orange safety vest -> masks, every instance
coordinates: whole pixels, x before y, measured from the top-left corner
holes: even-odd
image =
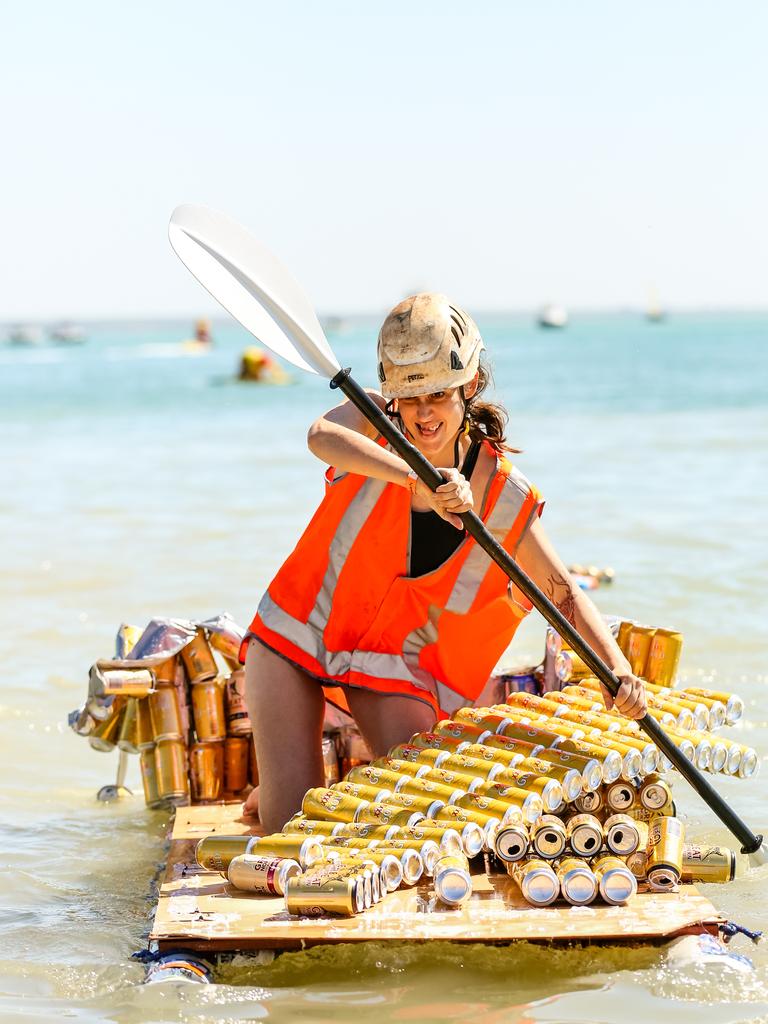
[[[424,699],[439,715],[449,713],[477,697],[530,606],[522,596],[512,599],[508,577],[469,536],[440,567],[422,576],[409,577],[410,492],[394,484],[348,472],[335,478],[330,468],[324,498],[299,541],[263,596],[248,633],[328,686],[344,685]],[[496,456],[497,468],[490,481],[481,517],[492,534],[513,556],[524,532],[543,507],[540,495],[506,458]],[[330,693],[331,702],[346,704]]]

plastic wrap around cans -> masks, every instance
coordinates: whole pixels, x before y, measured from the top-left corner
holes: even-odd
[[[637,891],[637,879],[622,860],[612,855],[606,855],[595,860],[592,864],[592,869],[598,880],[600,894],[604,901],[612,905],[624,905]]]
[[[530,843],[539,857],[549,860],[559,858],[565,849],[567,840],[565,825],[560,819],[552,815],[544,815],[530,828]]]
[[[426,826],[423,824],[407,827],[394,826],[386,830],[385,842],[393,840],[405,842],[422,842],[428,840],[435,843],[441,852],[449,855],[462,854],[466,853],[461,834],[457,829],[440,829]],[[482,835],[478,829],[478,846],[472,856],[482,851]]]
[[[284,895],[287,880],[299,874],[301,870],[299,863],[290,859],[245,854],[234,857],[228,866],[227,875],[229,882],[237,889],[261,895],[276,896]]]
[[[226,721],[224,709],[224,689],[222,684],[218,679],[196,682],[191,688],[191,696],[192,708],[195,730],[199,741],[210,741],[226,738]]]
[[[189,787],[186,744],[180,739],[164,739],[158,741],[155,747],[156,773],[159,796],[177,806],[185,805],[189,800]]]
[[[529,841],[528,831],[524,825],[508,825],[500,828],[494,838],[493,848],[498,857],[506,863],[513,863],[522,859],[528,853]]]
[[[339,822],[354,822],[360,811],[368,806],[368,802],[334,789],[320,787],[308,790],[302,801],[302,811],[308,818],[320,820],[329,820]]]
[[[357,813],[355,820],[362,823],[368,823],[384,825],[398,825],[409,826],[417,823],[425,818],[424,812],[409,809],[398,805],[384,802],[373,804],[364,802]]]
[[[153,809],[159,807],[163,802],[158,789],[157,769],[154,744],[142,746],[139,756],[140,770],[145,803],[148,807]]]
[[[180,653],[190,684],[201,683],[216,677],[218,671],[215,659],[207,638],[205,630],[199,627],[191,641],[182,648]]]
[[[444,904],[451,907],[461,906],[468,901],[472,893],[472,882],[466,857],[460,856],[441,856],[434,865],[433,883],[436,896]]]
[[[329,914],[344,916],[352,916],[364,908],[364,899],[362,907],[358,905],[357,892],[357,877],[353,876],[344,878],[325,878],[311,879],[301,875],[288,878],[285,893],[285,904],[287,912],[293,916],[302,916],[319,917]]]
[[[685,829],[683,824],[677,817],[655,817],[649,824],[647,879],[650,888],[654,891],[671,891],[678,885],[682,874],[683,850]]]
[[[584,813],[594,814],[604,806],[604,796],[603,789],[602,788],[582,793],[574,802],[574,808],[578,811]]]
[[[310,867],[316,862],[324,859],[323,845],[317,837],[294,834],[275,833],[264,837],[252,837],[246,852],[260,856],[271,856],[297,860],[303,869]]]
[[[619,625],[616,640],[617,644],[622,652],[627,656],[629,648],[629,638],[632,628],[637,624],[631,620],[622,620]]]
[[[582,857],[590,857],[596,855],[601,849],[603,838],[603,828],[600,821],[593,814],[585,813],[579,813],[570,817],[566,823],[566,837],[574,853]]]
[[[223,790],[224,762],[224,746],[222,741],[209,743],[196,743],[191,745],[189,749],[189,771],[192,794],[192,799],[197,802],[207,802],[220,800]]]
[[[508,872],[517,883],[525,900],[530,904],[536,906],[548,906],[555,902],[560,894],[560,883],[551,865],[544,860],[535,858],[508,866]]]
[[[231,673],[225,683],[224,689],[226,724],[227,733],[231,735],[251,735],[251,725],[245,695],[245,669],[239,669]]]
[[[215,871],[226,873],[230,863],[235,857],[243,855],[249,852],[249,847],[254,837],[248,834],[234,836],[212,835],[206,836],[199,840],[196,846],[195,857],[198,866],[206,870]]]
[[[606,787],[605,792],[605,802],[607,807],[614,813],[623,812],[635,805],[637,792],[631,784],[623,781],[618,781]]]
[[[159,688],[148,697],[152,730],[155,743],[163,740],[182,739],[182,724],[177,692],[175,687],[165,686]]]
[[[683,844],[681,879],[683,882],[716,883],[726,883],[734,880],[736,868],[736,853],[727,847],[696,844]]]
[[[224,759],[224,788],[230,792],[241,792],[248,784],[248,779],[250,738],[243,736],[227,736],[223,743]]]
[[[646,666],[646,676],[650,682],[665,685],[672,686],[676,677],[683,644],[683,637],[681,633],[664,629],[657,629],[651,641]]]
[[[618,856],[627,856],[633,853],[639,848],[641,840],[641,834],[637,824],[629,815],[620,813],[611,816],[604,821],[603,826],[605,837],[605,843],[609,851]]]
[[[598,879],[586,863],[574,857],[564,857],[557,866],[556,873],[564,899],[572,905],[579,906],[588,905],[594,901],[598,893]]]
[[[644,779],[639,789],[638,798],[641,805],[651,811],[658,811],[665,807],[672,802],[672,793],[669,784],[658,775],[651,775]]]

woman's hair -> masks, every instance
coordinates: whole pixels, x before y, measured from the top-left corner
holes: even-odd
[[[506,451],[519,454],[521,450],[507,444],[505,432],[509,417],[505,408],[499,404],[481,401],[481,396],[492,383],[492,375],[489,367],[481,355],[478,371],[478,384],[474,395],[470,399],[465,399],[466,405],[465,417],[469,427],[469,439],[481,441],[487,440],[498,453]]]
[[[465,425],[471,440],[488,441],[495,451],[500,454],[506,451],[518,455],[522,450],[511,446],[506,443],[505,431],[508,420],[508,412],[499,404],[480,401],[481,396],[492,383],[492,375],[489,367],[481,354],[478,369],[478,384],[474,394],[470,399],[465,398]],[[396,400],[392,399],[387,403],[386,410],[388,416],[398,419],[401,431],[403,427],[399,414],[394,408]]]

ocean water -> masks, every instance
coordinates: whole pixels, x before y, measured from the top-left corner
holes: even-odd
[[[727,1022],[768,1019],[768,954],[738,938],[733,949],[752,955],[758,970],[748,978],[716,969],[670,970],[657,949],[413,946],[338,947],[282,956],[272,964],[236,963],[219,972],[215,986],[187,989],[142,985],[143,968],[129,957],[145,944],[154,878],[164,855],[165,815],[144,810],[140,796],[107,806],[95,802],[97,788],[114,779],[116,757],[95,752],[65,728],[65,715],[84,699],[90,663],[111,653],[117,625],[158,615],[207,616],[226,609],[247,625],[266,582],[289,550],[322,493],[322,468],[306,451],[304,437],[310,421],[334,400],[322,380],[298,373],[284,388],[239,384],[234,379],[238,356],[250,339],[236,324],[220,322],[212,352],[192,357],[179,347],[189,324],[93,324],[82,347],[0,348],[0,535],[2,547],[0,662],[0,1020],[160,1021],[331,1020],[592,1022],[645,1020]],[[516,462],[546,495],[545,525],[564,560],[614,566],[617,581],[594,596],[601,609],[680,629],[685,634],[684,674],[743,694],[748,711],[737,735],[768,757],[767,641],[768,515],[768,314],[678,315],[656,325],[629,314],[580,316],[563,332],[542,332],[523,317],[480,317],[500,396],[510,410],[510,440],[525,450]],[[734,884],[708,887],[707,894],[725,917],[756,930],[766,925],[768,869],[742,870]],[[329,336],[340,359],[364,385],[374,382],[374,319],[351,322]],[[755,831],[768,830],[765,777],[752,782],[717,779],[717,786]],[[728,843],[728,833],[681,780],[675,794],[693,838]],[[513,654],[521,660],[541,658],[544,626],[534,614],[516,638]],[[140,793],[135,763],[128,782]]]

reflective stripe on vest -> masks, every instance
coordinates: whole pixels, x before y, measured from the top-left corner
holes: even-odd
[[[344,684],[366,686],[385,692],[422,692],[446,711],[454,709],[478,694],[527,610],[507,598],[508,579],[471,537],[467,537],[439,568],[420,577],[406,577],[410,496],[405,489],[377,480],[346,474],[331,485],[326,498],[296,547],[263,598],[250,632],[317,677]],[[540,506],[540,497],[520,473],[502,459],[489,485],[483,519],[490,532],[511,554]]]

